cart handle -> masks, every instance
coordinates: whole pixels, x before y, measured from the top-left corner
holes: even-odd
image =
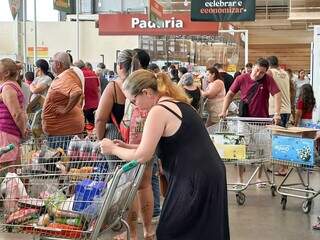
[[[0,148],[0,156],[2,156],[2,155],[11,151],[15,148],[15,145],[14,144],[10,144],[5,147]]]
[[[222,122],[223,120],[236,121],[247,121],[262,122],[272,122],[273,120],[273,118],[264,118],[248,117],[227,117],[223,119],[222,118]]]
[[[135,160],[134,160],[132,161],[131,161],[127,163],[124,165],[123,164],[122,170],[123,172],[127,172],[131,170],[137,166],[138,166],[139,163]]]

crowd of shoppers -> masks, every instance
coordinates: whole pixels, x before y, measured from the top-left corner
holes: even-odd
[[[224,64],[216,63],[206,69],[205,84],[196,82],[196,75],[186,68],[173,65],[160,68],[156,63],[150,63],[150,58],[147,52],[141,49],[127,49],[120,52],[117,59],[116,70],[117,75],[100,62],[94,72],[91,63],[80,60],[73,63],[72,55],[61,51],[54,55],[51,62],[52,74],[48,62],[42,58],[36,61],[34,71],[25,73],[25,82],[19,84],[21,65],[9,59],[0,60],[0,146],[12,143],[18,146],[27,133],[27,120],[25,104],[33,104],[43,98],[42,112],[42,130],[53,142],[63,137],[81,134],[85,128],[85,121],[93,126],[98,140],[102,140],[101,147],[106,161],[111,159],[136,160],[147,165],[137,195],[128,214],[128,220],[132,240],[137,239],[137,224],[139,215],[142,221],[145,239],[150,240],[156,236],[153,227],[154,220],[159,221],[158,228],[156,233],[157,239],[195,239],[198,235],[205,239],[229,239],[228,213],[225,168],[205,129],[217,123],[229,114],[230,106],[237,94],[240,93],[239,116],[262,118],[273,117],[275,124],[287,127],[291,119],[294,126],[308,126],[312,121],[314,108],[316,103],[312,88],[304,70],[300,70],[296,79],[290,69],[286,71],[280,68],[279,59],[275,56],[258,59],[254,65],[249,63],[233,77],[224,70]],[[19,162],[19,146],[13,151],[0,157],[1,167]],[[159,183],[159,169],[168,183],[165,199],[161,210]],[[204,125],[199,115],[202,104],[205,108],[209,117]],[[244,182],[244,168],[239,166],[239,184]],[[284,176],[288,170],[280,165],[277,175]],[[125,239],[125,234],[120,234],[114,239]],[[261,170],[258,175],[258,183],[261,182]],[[27,86],[30,96],[23,90]],[[40,108],[30,108],[34,111]]]

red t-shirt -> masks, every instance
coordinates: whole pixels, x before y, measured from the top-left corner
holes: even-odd
[[[95,73],[94,72],[87,68],[83,68],[82,70],[84,75],[85,81],[85,87],[84,91],[85,97],[85,102],[84,109],[95,109],[98,107],[99,99],[99,80]]]
[[[249,104],[249,117],[259,117],[264,118],[269,117],[269,111],[268,113],[269,103],[269,94],[273,95],[281,91],[278,87],[273,78],[269,74],[265,74],[262,81],[259,85],[256,91]],[[257,81],[251,79],[250,73],[246,73],[237,77],[230,88],[230,92],[231,91],[236,94],[239,90],[241,93],[241,100],[246,101],[250,90]]]
[[[301,119],[312,119],[312,113],[314,112],[310,111],[308,112],[303,109],[304,108],[304,104],[301,98],[299,98],[297,102],[297,109],[302,111],[302,114]]]

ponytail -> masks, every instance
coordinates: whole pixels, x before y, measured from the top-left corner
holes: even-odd
[[[190,99],[187,96],[183,89],[179,87],[174,83],[170,79],[167,74],[163,73],[155,74],[149,71],[141,69],[134,72],[128,76],[123,85],[123,87],[133,95],[136,95],[142,92],[143,89],[147,89],[149,88],[158,93],[162,97],[167,96],[165,97],[170,97],[176,100],[181,102],[190,103]]]
[[[177,85],[170,79],[169,78],[167,74],[163,73],[161,73],[154,75],[156,76],[157,84],[157,90],[158,92],[161,97],[164,96],[170,97],[176,100],[182,102],[189,103],[191,102],[184,90]]]

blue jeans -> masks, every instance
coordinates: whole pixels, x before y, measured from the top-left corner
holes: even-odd
[[[152,187],[154,200],[154,204],[153,217],[155,217],[159,216],[161,212],[160,203],[160,186],[158,172],[158,158],[155,158],[155,161],[153,162],[152,179]]]

